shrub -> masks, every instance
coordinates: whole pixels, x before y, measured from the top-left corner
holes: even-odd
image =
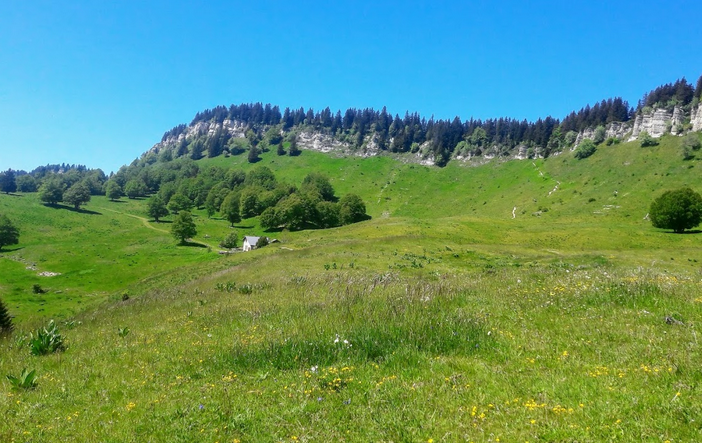
[[[577,147],[574,154],[575,158],[579,159],[583,159],[588,157],[592,155],[596,150],[595,144],[592,140],[588,139],[584,139]]]
[[[686,229],[690,229],[700,224],[702,220],[702,196],[698,193],[689,188],[685,187],[674,190],[667,191],[652,202],[649,213],[653,226],[657,228],[670,229],[677,233],[681,233]]]
[[[697,151],[695,150],[699,150],[702,145],[699,136],[695,133],[689,133],[684,136],[681,145],[683,149],[688,148],[686,149]]]
[[[655,146],[659,144],[659,142],[651,136],[650,135],[647,131],[643,131],[639,134],[638,138],[641,147],[646,147]]]
[[[592,141],[597,145],[601,143],[605,140],[606,135],[606,131],[604,127],[600,125],[596,128],[594,132]]]
[[[65,349],[62,336],[60,334],[54,320],[51,320],[47,327],[38,329],[36,332],[30,335],[30,342],[29,344],[32,355],[45,355],[59,351],[61,351]]]

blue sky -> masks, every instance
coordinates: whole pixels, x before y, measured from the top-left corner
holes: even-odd
[[[696,24],[702,14],[702,2],[607,1],[499,2],[490,1],[364,2],[209,1],[205,2],[124,0],[117,2],[69,1],[1,2],[0,12],[0,169],[30,169],[48,163],[79,163],[113,172],[151,147],[170,127],[190,121],[196,112],[216,105],[260,101],[281,106],[341,109],[372,107],[403,115],[406,110],[440,118],[489,118],[502,116],[532,120],[549,115],[560,118],[572,111],[604,98],[620,96],[634,104],[645,91],[684,76],[693,84],[702,73],[702,28]]]

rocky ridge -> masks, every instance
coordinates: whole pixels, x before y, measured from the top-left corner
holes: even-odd
[[[659,108],[646,112],[639,112],[634,119],[626,122],[612,122],[605,127],[605,137],[633,141],[645,130],[653,137],[658,138],[667,133],[682,135],[687,116],[683,108],[676,106],[671,110]],[[372,157],[386,152],[379,148],[376,134],[367,135],[362,147],[358,148],[348,142],[323,133],[303,130],[298,135],[298,147],[319,152],[364,157]],[[178,136],[169,136],[152,147],[149,152],[158,153],[165,149],[171,149],[184,140],[200,136],[214,136],[221,128],[235,138],[245,138],[248,126],[241,121],[225,119],[222,123],[200,121],[187,127]],[[417,153],[399,154],[404,161],[428,165],[435,165],[435,159],[426,142]],[[702,131],[702,103],[691,109],[689,125],[692,131]],[[527,145],[519,144],[508,158],[525,159],[529,158]],[[587,128],[577,135],[573,150],[585,139],[594,137],[596,128]],[[455,159],[465,163],[476,159],[470,156],[456,156]],[[486,159],[495,157],[489,154],[493,150],[487,149],[482,157]],[[534,151],[538,157],[539,150],[538,146]]]

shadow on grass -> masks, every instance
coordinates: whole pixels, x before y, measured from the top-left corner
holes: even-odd
[[[10,248],[12,249],[4,248],[0,249],[0,254],[4,253],[15,252],[24,249],[24,247],[18,247],[14,248]]]
[[[25,196],[21,194],[11,193],[6,193],[4,194],[9,196],[16,197],[23,197]]]
[[[254,225],[235,225],[234,227],[230,226],[231,228],[242,229],[250,229],[254,228]]]
[[[122,200],[109,200],[110,203],[126,203],[126,201]]]
[[[688,230],[684,231],[681,233],[679,234],[698,234],[702,233],[702,230],[696,229],[694,230]]]
[[[53,209],[60,209],[83,214],[96,215],[103,215],[102,213],[86,209],[80,208],[77,209],[74,207],[67,206],[55,204],[47,204],[49,205],[44,205],[46,206]]]
[[[151,219],[153,220],[149,220],[150,223],[163,224],[170,224],[174,222],[170,220],[158,220],[158,221]]]
[[[179,243],[179,246],[192,247],[205,248],[209,247],[207,245],[200,243],[192,241],[187,241]]]

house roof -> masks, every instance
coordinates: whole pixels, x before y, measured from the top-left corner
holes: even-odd
[[[245,236],[243,240],[247,242],[251,245],[256,245],[256,244],[260,238],[261,237],[251,236]]]

